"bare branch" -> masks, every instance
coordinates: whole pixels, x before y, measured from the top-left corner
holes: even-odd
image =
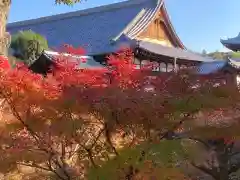
[[[90,147],[91,150],[93,148],[100,137],[105,130],[105,128],[103,128],[99,131],[98,135],[94,138],[94,141]]]
[[[18,165],[21,165],[31,167],[40,169],[46,171],[52,172],[52,170],[48,168],[42,166],[34,163],[27,163],[21,162],[17,162]]]
[[[207,142],[199,138],[189,137],[185,137],[185,139],[193,140],[194,141],[202,144],[202,146],[203,144],[206,149],[210,149],[211,147]],[[183,136],[183,138],[184,138],[184,137]]]
[[[193,162],[191,162],[191,165],[196,168],[209,175],[215,179],[216,180],[218,180],[218,173],[215,169],[214,167],[214,169],[210,169],[201,165],[197,165]]]

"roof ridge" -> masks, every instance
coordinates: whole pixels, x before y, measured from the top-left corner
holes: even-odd
[[[146,11],[145,9],[142,9],[135,17],[121,32],[115,37],[111,40],[116,41],[122,34],[126,34],[126,32],[130,30],[137,22],[144,14]]]
[[[125,1],[110,4],[104,5],[99,6],[76,11],[64,13],[56,14],[57,15],[46,16],[38,18],[27,20],[20,21],[16,22],[9,23],[8,22],[7,27],[22,26],[39,23],[49,21],[55,21],[78,16],[82,16],[91,14],[95,13],[99,13],[105,11],[111,11],[115,9],[122,9],[120,8],[131,6],[140,4],[150,0],[123,0]]]

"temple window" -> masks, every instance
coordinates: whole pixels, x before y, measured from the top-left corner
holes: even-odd
[[[181,64],[180,69],[186,69],[188,67],[186,65],[182,65]]]
[[[166,72],[167,68],[165,63],[160,63],[160,72]]]
[[[173,64],[168,63],[167,68],[167,72],[171,72],[175,69],[174,68]]]
[[[154,62],[153,65],[152,71],[153,70],[154,71],[158,71],[156,72],[160,71],[160,64],[158,62]]]
[[[133,63],[137,65],[141,65],[139,64],[141,63],[139,59],[135,58],[134,57],[134,62]]]
[[[142,60],[141,63],[141,67],[143,67],[143,66],[148,64],[150,62],[147,60]]]
[[[142,60],[140,65],[140,69],[145,68],[152,68],[149,66],[151,62],[148,60]]]
[[[147,60],[142,60],[141,63],[141,65],[145,65],[149,63],[149,61]]]

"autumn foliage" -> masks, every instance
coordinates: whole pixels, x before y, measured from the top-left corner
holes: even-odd
[[[6,174],[24,166],[34,167],[34,173],[23,174],[22,178],[53,177],[60,179],[116,179],[149,179],[153,178],[162,179],[169,177],[177,179],[187,179],[187,173],[176,165],[180,162],[185,162],[187,158],[186,149],[178,139],[192,139],[203,142],[212,147],[218,146],[210,144],[208,140],[214,140],[223,144],[222,148],[231,149],[239,132],[238,112],[239,92],[234,85],[221,83],[215,86],[216,82],[208,78],[200,78],[187,72],[160,74],[151,77],[150,64],[141,70],[137,70],[132,63],[133,53],[127,49],[108,57],[108,67],[101,70],[79,70],[75,68],[76,63],[62,57],[56,59],[57,67],[46,77],[33,73],[23,65],[19,64],[13,69],[1,65],[0,74],[0,96],[2,100],[1,136],[0,141],[1,146],[0,153],[0,169],[2,173]],[[66,51],[78,54],[84,51],[65,46]],[[214,175],[218,177],[217,170]]]

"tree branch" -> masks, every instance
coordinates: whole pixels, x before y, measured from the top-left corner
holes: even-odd
[[[52,156],[49,156],[49,158],[47,164],[47,165],[52,173],[54,173],[58,178],[62,180],[67,180],[60,175],[59,174],[52,166]]]
[[[200,170],[206,174],[210,175],[213,179],[218,180],[218,172],[217,171],[213,169],[209,169],[201,165],[197,165],[193,162],[191,162],[191,165],[196,168]]]
[[[98,135],[94,138],[94,141],[90,147],[91,150],[95,145],[102,134],[105,130],[105,128],[103,128],[99,131]]]
[[[36,168],[47,171],[52,172],[52,170],[48,168],[38,165],[34,163],[30,164],[21,162],[17,162],[18,165],[21,165],[31,167]]]
[[[210,149],[211,147],[207,142],[199,138],[189,137],[183,137],[183,138],[195,141],[202,144],[202,146],[203,144],[206,149]]]

